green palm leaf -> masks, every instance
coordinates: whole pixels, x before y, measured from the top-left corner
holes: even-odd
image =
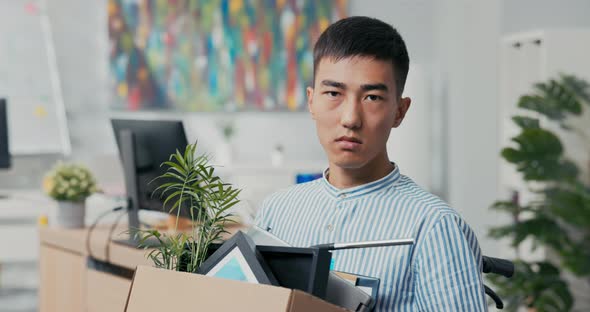
[[[205,155],[195,156],[197,143],[188,145],[183,154],[178,150],[170,156],[169,161],[164,162],[161,166],[166,168],[166,172],[149,183],[163,180],[161,184],[157,186],[154,193],[159,192],[161,197],[164,198],[163,206],[167,208],[169,212],[180,215],[180,209],[188,209],[191,219],[195,225],[191,234],[182,233],[175,235],[162,234],[155,230],[138,232],[143,238],[139,241],[143,244],[153,237],[160,243],[146,256],[158,267],[174,270],[184,270],[190,272],[196,272],[201,263],[205,260],[210,244],[219,240],[222,234],[227,233],[223,227],[233,222],[229,210],[239,202],[238,198],[240,190],[234,189],[232,185],[224,182],[216,175],[214,167],[208,164],[209,158]]]

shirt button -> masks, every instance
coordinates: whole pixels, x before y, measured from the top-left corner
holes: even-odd
[[[340,194],[339,197],[339,198],[343,198],[341,199],[346,198],[346,194],[342,193],[344,194]]]
[[[330,224],[326,226],[326,228],[328,231],[332,231],[334,227],[332,224]]]

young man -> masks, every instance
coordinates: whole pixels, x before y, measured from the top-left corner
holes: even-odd
[[[329,165],[322,179],[292,187],[274,194],[265,200],[257,217],[257,224],[294,246],[303,247],[325,243],[366,241],[410,237],[416,239],[414,245],[333,251],[334,270],[381,278],[380,288],[375,311],[483,311],[487,309],[482,278],[482,261],[480,249],[474,233],[458,214],[440,199],[422,189],[409,178],[400,174],[400,168],[389,160],[386,145],[391,129],[399,127],[412,101],[402,95],[409,66],[409,57],[403,40],[397,31],[389,25],[379,20],[365,17],[352,17],[338,21],[329,27],[320,37],[314,48],[314,83],[307,90],[309,112],[316,123],[318,137],[328,157]]]

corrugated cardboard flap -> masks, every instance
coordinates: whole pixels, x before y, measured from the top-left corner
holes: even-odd
[[[348,310],[325,301],[320,299],[305,292],[298,290],[293,290],[291,294],[291,299],[289,305],[289,309],[286,311],[293,312],[343,312]]]
[[[292,303],[292,290],[284,288],[221,279],[195,274],[171,271],[144,266],[139,266],[135,273],[126,305],[126,312],[201,311],[286,311]]]

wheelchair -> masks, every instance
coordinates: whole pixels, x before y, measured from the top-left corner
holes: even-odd
[[[514,265],[511,261],[503,259],[485,256],[483,256],[483,273],[488,274],[498,274],[508,278],[512,277],[514,273]],[[500,297],[490,288],[486,285],[484,285],[485,292],[495,303],[497,309],[503,309],[504,305]]]

